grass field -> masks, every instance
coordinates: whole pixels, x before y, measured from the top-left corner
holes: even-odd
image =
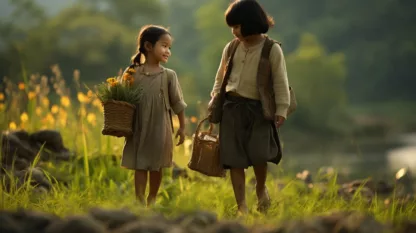
[[[55,213],[62,216],[77,213],[82,213],[93,207],[116,208],[127,207],[138,213],[149,213],[160,212],[169,216],[174,216],[184,212],[199,209],[215,212],[221,219],[233,219],[236,208],[233,194],[229,179],[208,178],[190,171],[191,179],[181,178],[172,180],[170,169],[166,171],[156,206],[151,209],[144,209],[137,204],[134,197],[133,176],[131,172],[120,167],[118,161],[114,162],[111,156],[121,154],[124,139],[101,136],[102,118],[102,108],[100,103],[91,91],[83,89],[76,75],[74,79],[77,92],[76,97],[77,101],[72,101],[66,86],[59,74],[59,70],[55,70],[53,82],[54,90],[48,90],[47,82],[48,78],[35,76],[29,77],[22,83],[9,83],[7,95],[1,95],[0,115],[2,130],[24,129],[30,132],[40,129],[55,129],[60,131],[63,137],[65,146],[76,154],[73,160],[59,164],[47,163],[40,164],[51,177],[67,180],[68,185],[55,185],[50,193],[34,193],[29,185],[7,193],[2,187],[1,194],[1,209],[16,209],[20,207]],[[328,191],[323,197],[317,188],[307,193],[302,182],[297,181],[282,168],[278,179],[269,179],[267,184],[273,202],[270,211],[265,215],[256,212],[256,201],[254,187],[248,182],[253,176],[252,170],[247,171],[247,196],[251,212],[243,221],[248,224],[261,223],[273,224],[281,220],[319,215],[339,210],[356,210],[372,214],[380,221],[399,221],[405,219],[416,219],[416,202],[410,203],[404,207],[393,203],[387,206],[383,203],[384,199],[374,199],[370,205],[358,194],[349,203],[337,195],[337,186],[335,180],[328,183]],[[183,146],[175,148],[175,160],[179,166],[185,167],[189,159],[189,146],[191,142],[190,136]],[[199,116],[188,116],[187,123],[194,127],[200,118]],[[284,188],[279,188],[281,183],[287,184]]]

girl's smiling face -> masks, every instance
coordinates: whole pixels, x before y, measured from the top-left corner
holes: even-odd
[[[158,41],[157,41],[152,50],[153,55],[156,60],[161,62],[166,63],[171,55],[171,51],[170,51],[172,43],[172,38],[169,34],[165,34],[163,35],[162,35]]]

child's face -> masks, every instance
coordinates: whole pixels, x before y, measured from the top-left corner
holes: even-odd
[[[235,25],[237,26],[233,26],[231,27],[232,33],[235,37],[241,40],[242,38],[243,40],[243,36],[241,34],[241,25]]]
[[[157,61],[161,62],[166,63],[171,54],[170,47],[171,49],[172,40],[171,36],[167,34],[166,34],[162,36],[161,36],[154,46],[153,50],[152,51],[153,55]]]

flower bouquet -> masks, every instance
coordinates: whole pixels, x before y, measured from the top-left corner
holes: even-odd
[[[135,69],[131,67],[123,74],[122,78],[117,78],[115,77],[109,78],[104,82],[98,85],[97,86],[97,94],[103,105],[104,113],[103,112],[104,119],[104,123],[102,131],[102,135],[106,135],[120,137],[126,137],[132,135],[133,131],[132,128],[136,106],[140,101],[142,90],[134,85],[133,87]]]

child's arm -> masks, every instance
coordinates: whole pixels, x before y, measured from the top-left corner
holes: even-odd
[[[226,55],[227,57],[227,51],[230,43],[229,43],[224,47],[220,64],[217,71],[214,84],[213,89],[211,93],[211,97],[212,97],[216,94],[219,93],[224,75],[227,60]]]
[[[180,137],[179,141],[177,144],[177,146],[182,144],[184,142],[185,136],[184,132],[185,128],[185,115],[184,111],[187,106],[187,105],[184,100],[181,87],[177,78],[176,72],[172,71],[173,73],[171,81],[170,79],[169,88],[169,97],[170,105],[173,111],[178,117],[178,118],[180,125],[175,137]]]
[[[272,70],[273,84],[274,93],[275,93],[276,110],[275,114],[277,118],[285,118],[283,120],[287,118],[287,112],[290,105],[290,96],[288,79],[287,74],[286,65],[284,55],[280,45],[275,43],[271,50],[270,57],[270,61]]]

